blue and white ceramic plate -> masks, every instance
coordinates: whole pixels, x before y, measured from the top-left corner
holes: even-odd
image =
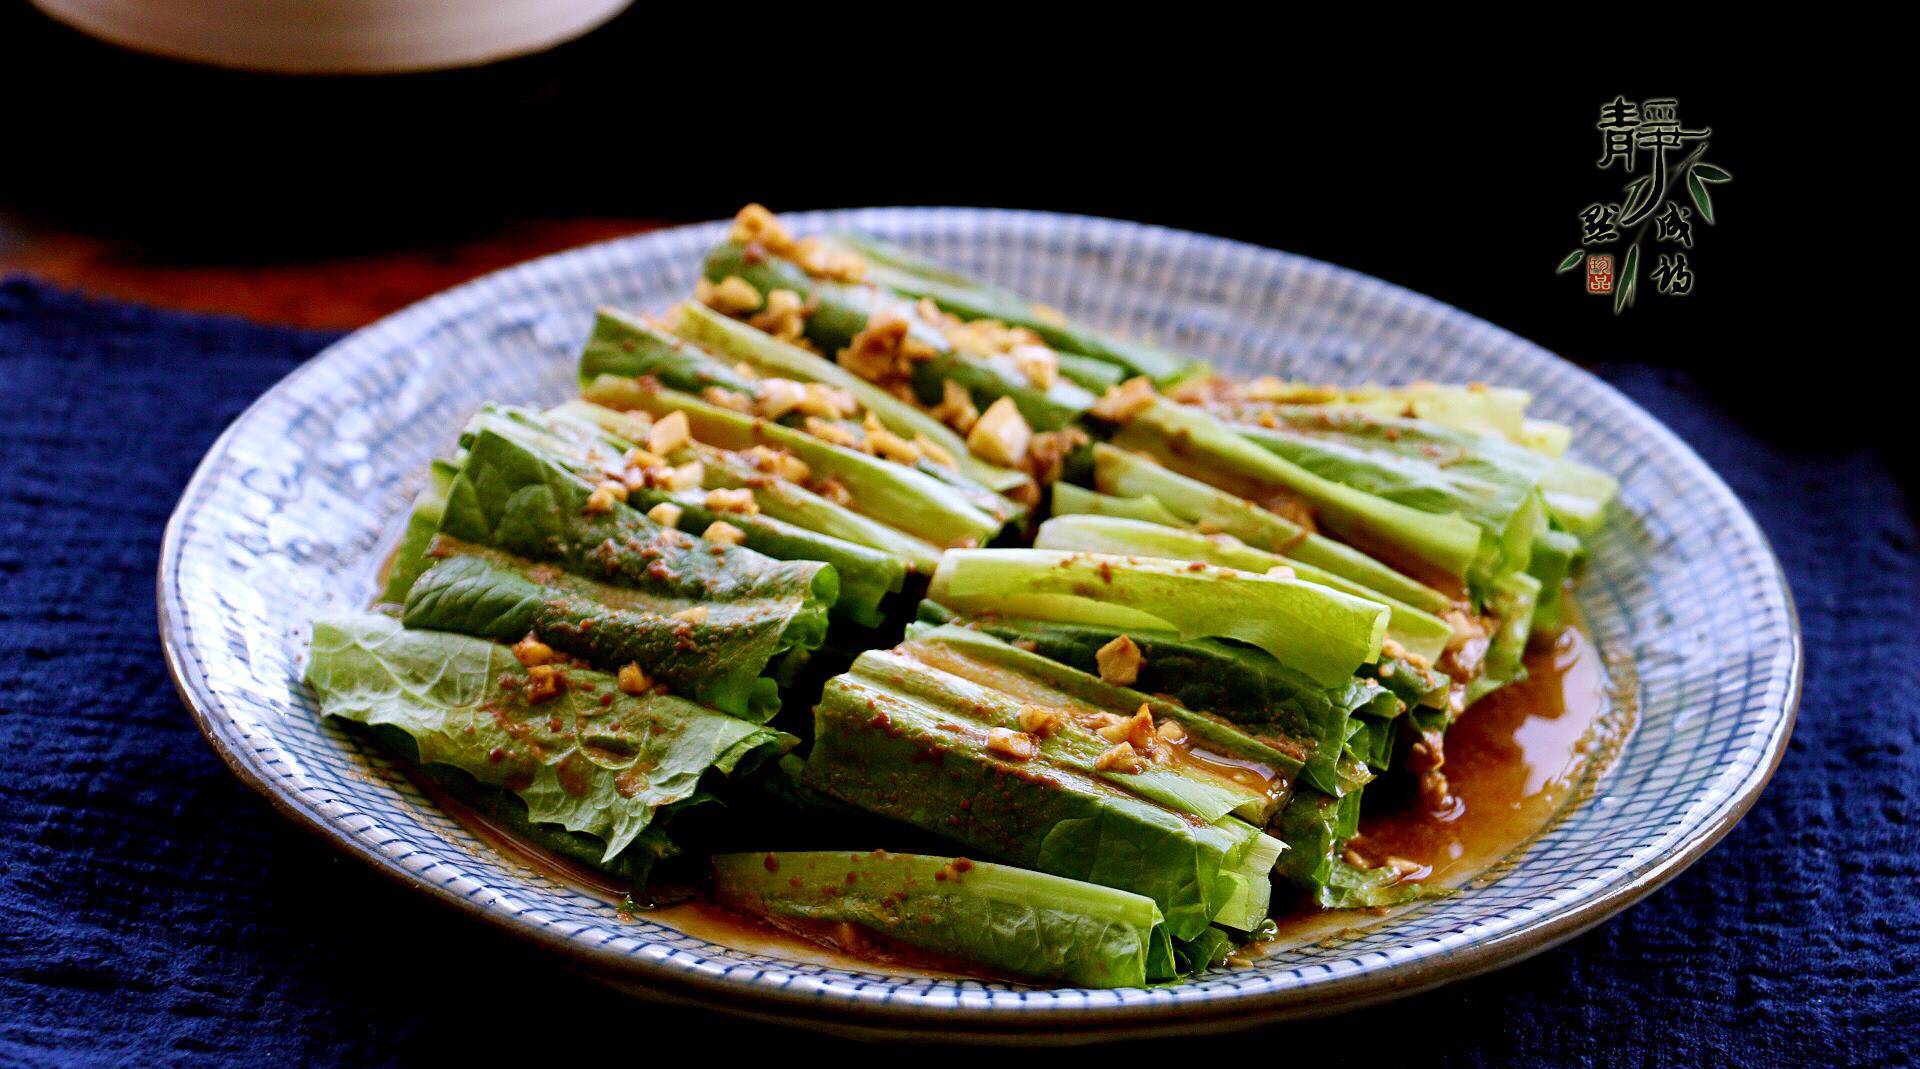
[[[565,252],[488,276],[410,307],[333,345],[259,399],[216,443],[188,486],[167,531],[159,573],[160,628],[178,686],[208,737],[237,773],[288,813],[399,880],[555,950],[598,976],[653,996],[863,1034],[1057,1040],[1224,1028],[1373,1002],[1488,969],[1568,939],[1650,892],[1709,849],[1751,805],[1782,755],[1799,695],[1800,641],[1789,589],[1762,533],[1722,481],[1678,438],[1609,386],[1522,339],[1435,301],[1332,265],[1211,237],[1089,217],[968,209],[878,209],[788,216],[796,231],[859,228],[1099,323],[1201,355],[1228,369],[1330,381],[1479,380],[1533,390],[1535,415],[1571,424],[1580,457],[1621,477],[1621,501],[1594,549],[1580,599],[1592,636],[1632,689],[1638,723],[1586,800],[1486,883],[1339,940],[1288,951],[1187,984],[1148,990],[1038,989],[833,968],[728,948],[637,917],[495,853],[316,713],[300,681],[312,617],[365,603],[427,463],[484,400],[559,402],[574,390],[574,360],[598,304],[657,311],[691,292],[704,251],[725,232],[719,223],[668,230]]]

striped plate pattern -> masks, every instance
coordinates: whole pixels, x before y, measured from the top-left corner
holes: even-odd
[[[578,966],[645,994],[865,1034],[1076,1039],[1230,1027],[1379,1000],[1491,967],[1566,939],[1652,890],[1714,843],[1751,804],[1782,754],[1798,698],[1801,655],[1791,595],[1764,536],[1725,485],[1674,435],[1609,386],[1516,336],[1420,295],[1318,261],[1192,233],[1081,216],[969,209],[874,209],[788,216],[797,232],[855,228],[880,235],[1103,325],[1202,355],[1224,368],[1347,383],[1479,380],[1533,390],[1534,414],[1573,425],[1576,454],[1622,478],[1622,501],[1598,538],[1580,600],[1594,637],[1621,679],[1632,681],[1639,722],[1587,800],[1489,882],[1335,943],[1310,946],[1187,984],[1147,990],[1044,990],[836,969],[732,950],[616,910],[496,854],[441,813],[375,754],[320,719],[301,681],[310,618],[365,603],[427,463],[483,401],[559,402],[573,390],[573,361],[598,304],[657,311],[690,293],[704,250],[724,234],[724,223],[685,227],[577,249],[511,268],[428,299],[339,341],[265,394],[217,441],[188,486],[166,533],[158,580],[162,636],[180,690],[209,738],[239,775],[283,809],[392,876],[562,952]]]

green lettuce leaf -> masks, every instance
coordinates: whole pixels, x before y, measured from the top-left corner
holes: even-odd
[[[801,431],[713,405],[676,391],[647,387],[632,379],[602,376],[587,389],[587,400],[613,408],[645,411],[657,417],[676,411],[687,414],[695,439],[724,449],[739,450],[762,444],[785,449],[810,466],[816,475],[834,477],[849,489],[854,509],[941,546],[986,544],[1019,512],[1018,508],[1004,498],[985,492],[973,494],[924,472],[826,442]]]
[[[1206,364],[1151,344],[1105,334],[1037,305],[1010,291],[976,282],[898,247],[865,236],[847,235],[840,239],[866,257],[869,281],[912,298],[930,298],[946,312],[968,320],[989,319],[1030,329],[1056,350],[1084,355],[1120,368],[1127,374],[1144,375],[1163,386],[1206,372]]]
[[[1144,986],[1150,933],[1162,918],[1152,899],[1122,890],[1009,866],[964,859],[877,851],[725,854],[712,858],[720,900],[776,920],[810,926],[852,923],[900,943],[976,963],[993,973],[1092,987]]]
[[[399,728],[415,741],[421,762],[453,765],[484,783],[512,790],[526,803],[529,819],[604,840],[603,861],[617,857],[646,830],[660,808],[691,798],[709,769],[725,773],[791,746],[790,737],[671,696],[634,697],[619,692],[612,676],[580,669],[569,670],[564,691],[539,703],[529,702],[528,673],[505,646],[461,635],[408,629],[386,615],[367,613],[317,619],[307,680],[319,696],[322,713],[362,724]]]
[[[1303,563],[1348,580],[1368,590],[1430,613],[1444,613],[1454,605],[1452,599],[1354,548],[1315,533],[1238,496],[1172,470],[1143,455],[1100,443],[1093,447],[1096,487],[1104,493],[1126,497],[1151,495],[1186,522],[1232,535],[1254,548],[1281,554],[1291,562]]]
[[[1022,761],[988,747],[992,730],[1016,712],[979,685],[898,654],[870,650],[847,672],[829,681],[815,712],[815,742],[806,765],[806,785],[866,810],[938,834],[998,860],[1077,880],[1133,891],[1156,901],[1174,937],[1191,938],[1205,928],[1237,892],[1232,876],[1251,879],[1247,863],[1261,834],[1233,816],[1210,822],[1144,797],[1119,782],[1081,770],[1072,738]]]
[[[1135,497],[1120,497],[1104,494],[1069,483],[1061,482],[1054,485],[1051,492],[1051,510],[1054,516],[1093,515],[1119,517],[1172,527],[1185,527],[1185,522],[1149,494]]]
[[[1389,614],[1386,606],[1305,582],[1196,563],[1062,551],[1058,550],[954,550],[945,555],[929,589],[929,597],[963,613],[1002,613],[1064,622],[1176,631],[1183,637],[1233,638],[1255,646],[1322,685],[1333,686],[1350,678],[1360,665],[1378,660]]]
[[[1393,869],[1386,867],[1363,869],[1336,858],[1332,863],[1328,880],[1314,890],[1315,901],[1322,909],[1377,909],[1449,895],[1452,891],[1444,886],[1403,880]]]
[[[1236,728],[1178,704],[1106,681],[1035,652],[1020,649],[986,632],[964,627],[917,628],[896,653],[982,687],[980,719],[1017,728],[1021,709],[1028,706],[1071,711],[1096,724],[1105,717],[1128,717],[1144,706],[1158,723],[1179,722],[1189,738],[1185,747],[1171,749],[1168,764],[1153,764],[1135,774],[1095,770],[1095,761],[1112,743],[1076,722],[1065,723],[1040,746],[1043,754],[1124,786],[1140,795],[1211,822],[1231,813],[1255,824],[1264,824],[1285,797],[1302,764],[1297,757]],[[951,680],[940,679],[936,697],[947,701],[962,687]]]
[[[830,359],[782,341],[764,332],[692,302],[679,306],[672,317],[673,329],[682,337],[732,359],[746,362],[762,375],[823,384],[846,390],[888,429],[910,441],[923,436],[953,455],[966,475],[992,490],[1004,492],[1026,484],[1030,478],[1021,472],[992,465],[971,454],[961,436],[925,411],[844,369]]]
[[[393,604],[403,603],[407,592],[418,577],[432,562],[427,553],[441,520],[448,493],[458,472],[458,463],[436,460],[430,465],[427,484],[416,496],[406,529],[389,565],[381,602]]]
[[[780,709],[777,681],[763,674],[780,657],[796,647],[795,615],[802,610],[788,598],[746,598],[706,603],[604,584],[450,539],[439,546],[444,559],[425,572],[409,592],[403,618],[408,627],[451,631],[508,642],[534,632],[549,645],[612,672],[631,662],[695,701],[762,723]],[[698,605],[705,618],[690,620],[673,615]],[[804,650],[819,640],[808,632]]]
[[[887,594],[901,590],[909,562],[899,557],[766,515],[719,511],[707,508],[703,490],[676,491],[643,487],[629,490],[627,506],[643,513],[665,501],[681,510],[677,528],[698,534],[719,520],[741,529],[747,549],[781,560],[816,561],[834,566],[839,582],[835,611],[864,626],[875,626],[883,619],[878,605]],[[482,429],[492,430],[574,473],[585,482],[596,483],[622,468],[624,454],[635,443],[581,417],[580,409],[594,408],[582,402],[546,413],[489,404],[468,427],[468,438]],[[726,486],[735,473],[741,482],[749,480],[748,463],[734,454],[696,445],[668,459],[677,464],[696,459],[707,465],[709,483]],[[763,486],[754,490],[755,499],[794,496],[807,493],[788,484],[793,494],[781,495],[763,473],[751,472]]]
[[[1203,535],[1194,531],[1113,516],[1069,515],[1054,517],[1041,525],[1032,544],[1038,548],[1207,562],[1243,571],[1263,573],[1280,566],[1291,568],[1299,580],[1386,605],[1390,613],[1386,635],[1410,653],[1430,661],[1439,658],[1452,634],[1452,627],[1443,619],[1314,566],[1252,548],[1229,534]]]
[[[1373,680],[1351,679],[1328,689],[1251,647],[1209,639],[1183,639],[1173,632],[1055,623],[1028,619],[984,616],[964,619],[966,626],[1088,673],[1098,672],[1097,651],[1123,633],[1141,649],[1144,659],[1134,690],[1176,698],[1185,708],[1232,722],[1244,735],[1286,756],[1284,761],[1269,759],[1277,767],[1300,766],[1300,781],[1335,797],[1360,784],[1341,772],[1351,716],[1363,713],[1383,719],[1398,715],[1403,708],[1394,695]],[[920,619],[936,624],[951,622],[960,618],[935,602],[921,602]]]
[[[466,461],[450,489],[439,533],[458,542],[495,549],[537,563],[547,563],[602,585],[581,596],[607,604],[622,596],[640,613],[705,607],[710,620],[717,615],[724,624],[690,622],[684,636],[711,665],[735,665],[758,676],[780,652],[809,652],[825,638],[828,608],[838,599],[838,579],[832,567],[812,562],[774,560],[748,550],[713,544],[656,524],[622,503],[596,514],[585,508],[591,489],[583,479],[499,432],[485,427],[470,437]],[[744,690],[712,684],[711,699],[729,713],[766,718],[778,707],[777,691],[770,685],[755,684]],[[486,609],[462,618],[481,620],[496,604],[489,600]]]
[[[695,441],[667,458],[676,465],[695,460],[703,465],[702,489],[750,489],[763,515],[836,539],[873,549],[903,561],[914,572],[931,575],[941,550],[927,541],[827,499],[791,481],[770,475],[741,454]],[[646,427],[635,415],[577,399],[563,404],[543,414],[548,420],[594,427],[625,443],[636,444],[646,439]]]
[[[1204,411],[1162,400],[1137,415],[1113,440],[1120,446],[1145,449],[1159,456],[1182,456],[1197,467],[1249,479],[1296,494],[1313,508],[1319,521],[1328,529],[1349,539],[1386,546],[1457,578],[1465,579],[1480,553],[1481,533],[1471,522],[1455,514],[1434,515],[1327,478],[1251,442]]]
[[[828,282],[814,279],[797,265],[774,256],[748,257],[744,247],[730,242],[715,247],[709,254],[704,268],[708,278],[717,282],[731,275],[744,278],[763,294],[777,288],[789,289],[807,298],[810,307],[805,326],[806,335],[824,353],[838,353],[875,317],[895,316],[909,323],[911,335],[937,355],[915,367],[915,387],[924,403],[938,400],[944,381],[951,380],[967,388],[982,409],[999,397],[1009,397],[1034,430],[1053,431],[1072,424],[1093,404],[1095,396],[1065,375],[1045,387],[1035,387],[1009,357],[975,357],[954,350],[943,333],[921,316],[913,301],[871,285]]]

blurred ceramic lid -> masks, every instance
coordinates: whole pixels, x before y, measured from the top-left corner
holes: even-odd
[[[226,67],[292,73],[370,73],[415,71],[471,65],[539,51],[584,34],[620,13],[632,0],[32,0],[48,15],[87,33],[128,48]]]

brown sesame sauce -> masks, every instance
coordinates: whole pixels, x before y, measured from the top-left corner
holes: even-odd
[[[1591,791],[1598,774],[1632,726],[1629,680],[1616,680],[1590,638],[1570,626],[1550,645],[1527,655],[1528,680],[1500,689],[1471,706],[1445,735],[1444,764],[1452,804],[1439,813],[1428,809],[1415,795],[1387,811],[1363,815],[1355,852],[1376,864],[1395,856],[1419,865],[1408,879],[1454,887],[1496,879],[1505,865]],[[1308,907],[1280,919],[1280,935],[1265,947],[1279,949],[1332,940],[1381,920],[1365,911],[1319,911]]]

